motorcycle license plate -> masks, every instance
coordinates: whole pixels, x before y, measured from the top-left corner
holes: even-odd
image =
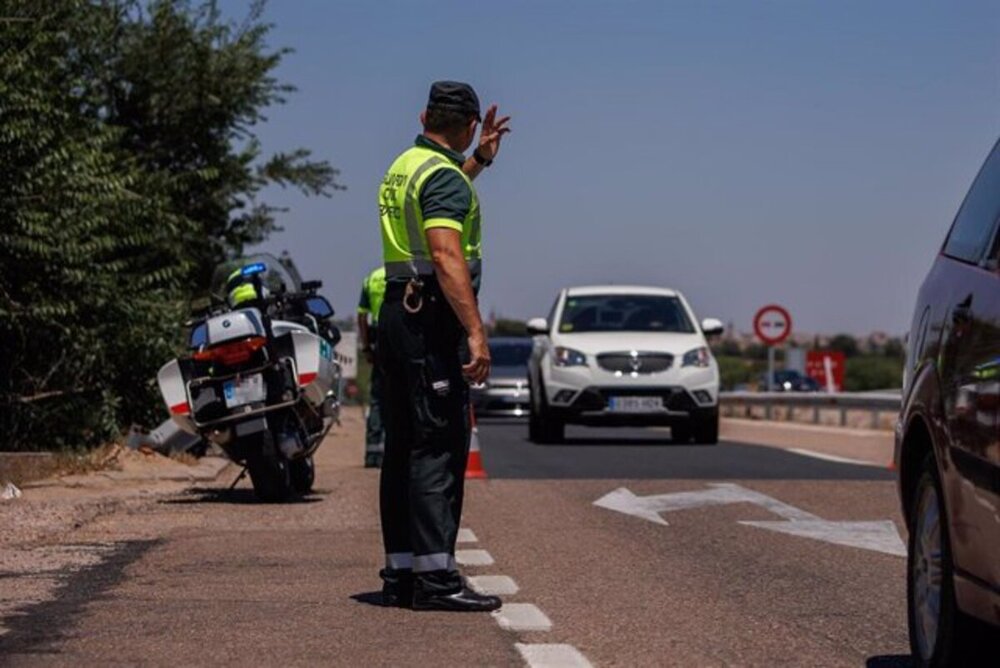
[[[266,394],[262,374],[254,374],[225,382],[223,388],[227,408],[245,405],[251,403],[264,401]]]
[[[659,396],[619,396],[609,398],[609,408],[612,412],[633,413],[637,413],[658,411],[663,409],[663,398]]]

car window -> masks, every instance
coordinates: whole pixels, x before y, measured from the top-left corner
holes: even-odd
[[[498,367],[509,367],[526,366],[531,355],[533,347],[530,339],[523,342],[512,343],[506,342],[502,343],[492,342],[489,345],[492,365]]]
[[[694,333],[694,328],[678,298],[655,295],[589,295],[585,296],[567,296],[559,327],[559,332],[602,332],[627,331]]]
[[[992,237],[994,226],[1000,213],[1000,151],[996,145],[977,176],[964,201],[954,222],[944,247],[944,254],[955,259],[972,263],[980,262]]]

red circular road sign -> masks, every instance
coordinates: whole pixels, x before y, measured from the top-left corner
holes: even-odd
[[[767,345],[777,345],[783,342],[790,336],[792,329],[792,321],[789,312],[783,307],[771,304],[762,308],[754,316],[754,332]]]

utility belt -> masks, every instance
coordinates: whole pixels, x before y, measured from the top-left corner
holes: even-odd
[[[436,276],[432,274],[403,280],[397,279],[386,282],[385,302],[402,302],[405,310],[412,314],[421,312],[425,308],[444,302],[444,296]]]
[[[386,282],[385,302],[397,303],[402,301],[405,310],[412,314],[420,313],[425,307],[435,308],[443,305],[448,305],[449,314],[453,315],[438,281],[436,274],[427,274],[409,278],[393,278]],[[473,277],[473,292],[477,303],[479,290],[478,279]]]

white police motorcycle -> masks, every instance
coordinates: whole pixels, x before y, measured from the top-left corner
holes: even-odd
[[[321,282],[302,282],[292,264],[264,254],[220,265],[212,282],[212,307],[190,323],[189,354],[166,364],[157,374],[160,391],[174,421],[183,430],[220,447],[230,459],[246,467],[259,500],[277,503],[311,490],[315,475],[313,455],[338,416],[341,370],[333,351],[340,333],[332,323],[333,309],[325,298],[317,294]],[[243,296],[236,304],[232,294]]]

